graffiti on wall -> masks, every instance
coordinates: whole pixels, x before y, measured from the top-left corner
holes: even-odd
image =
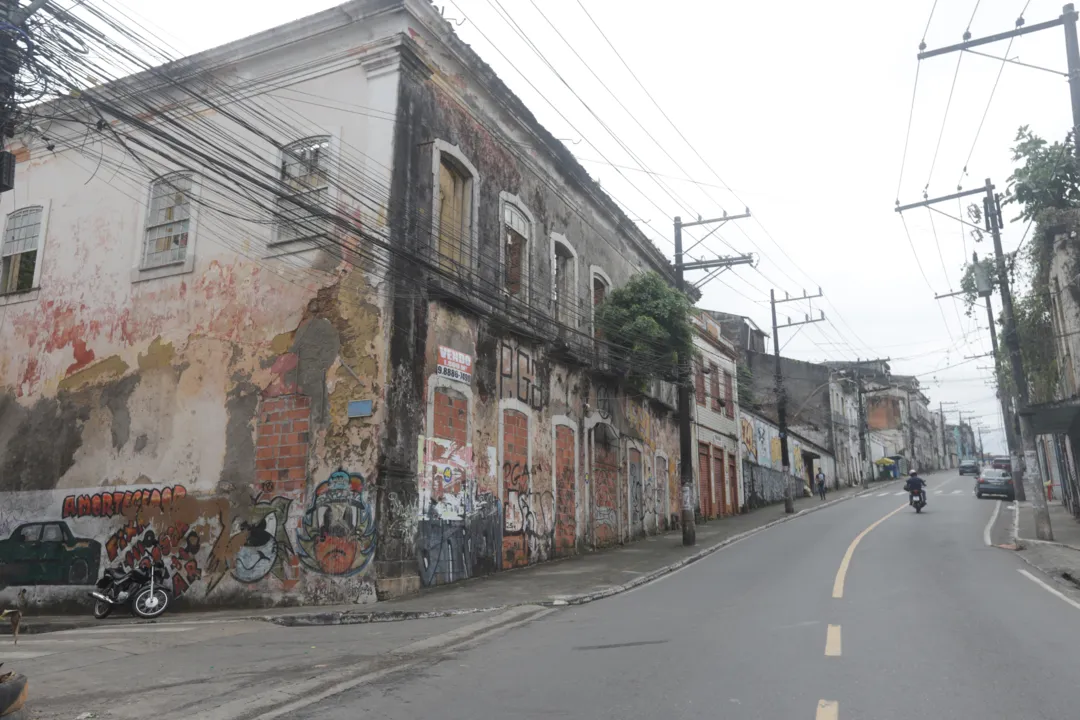
[[[159,510],[167,509],[174,500],[179,500],[187,495],[186,489],[179,484],[173,487],[132,490],[103,491],[91,494],[69,495],[63,499],[61,519],[93,517],[112,517],[145,506]]]
[[[744,417],[740,419],[740,434],[743,447],[747,457],[751,462],[758,463],[758,453],[754,425],[750,419]]]
[[[520,536],[524,539],[525,561],[529,563],[541,562],[551,559],[554,546],[555,526],[555,501],[551,491],[532,492],[531,474],[540,468],[531,468],[519,462],[505,462],[503,468],[506,501],[504,511],[504,537]]]
[[[159,538],[144,519],[137,518],[127,523],[113,534],[105,544],[107,557],[110,562],[120,561],[122,568],[148,567],[151,561],[162,560],[169,571],[174,595],[178,597],[182,595],[203,576],[198,556],[202,546],[202,541],[199,532],[186,523],[170,524]]]
[[[480,492],[472,446],[440,438],[428,438],[425,443],[420,482],[419,517],[416,547],[418,566],[422,584],[428,586],[494,572],[499,569],[502,539],[500,505],[493,492]]]
[[[537,379],[537,362],[534,351],[503,341],[500,345],[500,384],[499,397],[516,399],[535,409],[543,408],[544,400],[541,387]]]
[[[593,483],[594,503],[593,508],[594,528],[594,543],[598,546],[609,545],[618,541],[618,527],[617,508],[618,504],[617,489],[618,468],[617,451],[613,444],[597,442],[594,449],[595,455],[593,466]]]
[[[255,582],[271,574],[279,580],[285,580],[285,563],[293,553],[286,527],[292,499],[278,496],[266,501],[256,497],[246,518],[234,520],[233,533],[230,540],[230,548],[240,542],[232,561],[232,575],[238,581],[248,583]]]
[[[353,576],[363,571],[373,557],[376,544],[376,529],[369,505],[364,496],[364,478],[358,474],[338,470],[316,487],[301,521],[301,526],[297,533],[298,556],[305,569],[333,576]]]
[[[96,540],[76,537],[66,522],[32,522],[20,525],[14,529],[9,538],[0,540],[0,588],[11,585],[86,585],[96,582],[102,546]]]
[[[628,480],[630,501],[629,506],[632,538],[645,534],[645,522],[646,504],[642,473],[641,453],[636,449],[630,449],[629,454],[629,475]]]

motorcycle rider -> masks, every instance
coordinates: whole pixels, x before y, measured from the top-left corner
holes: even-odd
[[[909,477],[905,485],[905,489],[909,492],[919,491],[921,499],[924,504],[926,503],[926,494],[924,491],[926,484],[924,480],[918,476],[917,471],[913,470],[909,473]]]

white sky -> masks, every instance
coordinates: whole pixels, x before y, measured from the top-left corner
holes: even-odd
[[[977,247],[956,221],[934,214],[938,244],[926,209],[905,214],[915,253],[894,210],[919,47],[934,0],[907,0],[903,3],[704,0],[633,1],[580,0],[638,77],[722,182],[673,130],[573,0],[447,0],[445,16],[466,21],[456,30],[497,72],[556,137],[563,138],[587,168],[669,256],[673,253],[671,218],[736,214],[748,204],[755,218],[729,224],[701,246],[725,255],[735,250],[760,254],[759,269],[739,268],[706,285],[701,307],[748,314],[763,328],[769,328],[768,289],[799,295],[822,287],[827,302],[814,301],[830,321],[780,333],[785,355],[810,360],[891,357],[895,373],[920,374],[932,403],[958,401],[967,415],[982,416],[987,451],[1003,451],[999,416],[986,358],[941,369],[990,349],[985,310],[968,319],[958,301],[934,301],[933,294],[957,289],[965,252],[991,253],[989,238]],[[1043,137],[1061,139],[1070,127],[1069,92],[1064,76],[1007,64],[964,177],[962,173],[1001,62],[964,53],[932,175],[931,169],[959,54],[922,61],[900,201],[918,201],[926,184],[932,197],[974,187],[989,177],[1002,189],[1011,170],[1010,148],[1018,126],[1028,124]],[[338,4],[330,0],[297,3],[280,0],[190,0],[184,4],[113,0],[160,28],[186,53],[208,48]],[[1027,25],[1059,17],[1062,3],[1055,0],[945,0],[939,3],[925,36],[930,49],[959,42],[969,22],[974,38],[1009,30],[1024,5]],[[1065,70],[1063,30],[1056,28],[1016,39],[1008,56],[1022,62]],[[501,3],[534,45],[620,140],[615,139],[498,13]],[[1016,211],[1006,207],[1005,251],[1018,246],[1025,224],[1008,222]],[[603,82],[598,82],[538,13],[538,6]],[[795,302],[780,308],[780,316],[800,320],[808,305]],[[698,182],[662,178],[663,189],[642,169]],[[1007,42],[978,49],[1001,56]],[[955,216],[956,203],[940,207]],[[610,89],[638,122],[618,105]],[[602,161],[628,167],[621,172]]]

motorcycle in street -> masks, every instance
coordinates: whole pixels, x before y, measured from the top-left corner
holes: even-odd
[[[96,619],[105,619],[116,607],[128,605],[133,615],[146,619],[153,619],[163,614],[169,604],[171,596],[165,585],[168,575],[164,562],[154,558],[154,550],[157,546],[157,541],[152,531],[147,533],[141,543],[149,551],[145,559],[129,570],[119,567],[106,569],[97,583],[97,590],[89,593],[95,600],[94,615]]]
[[[921,509],[926,506],[926,497],[924,489],[913,489],[909,491],[909,501],[911,506],[914,507],[917,513],[921,513]]]

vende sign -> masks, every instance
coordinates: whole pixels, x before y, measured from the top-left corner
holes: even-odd
[[[439,346],[437,365],[437,375],[465,383],[471,383],[472,371],[472,356],[445,346]]]

